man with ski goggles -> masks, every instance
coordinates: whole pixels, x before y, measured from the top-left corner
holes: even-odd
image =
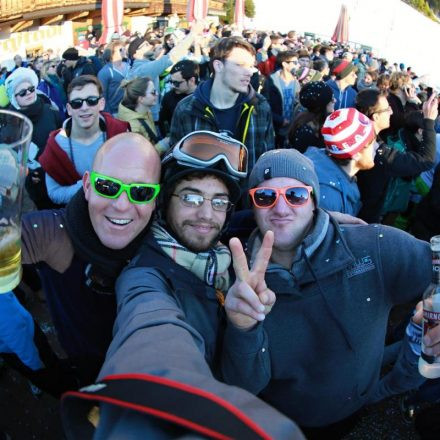
[[[118,315],[114,326],[114,337],[98,380],[104,382],[107,375],[142,374],[156,374],[160,370],[161,380],[184,381],[185,387],[196,386],[226,400],[251,418],[257,427],[265,429],[271,438],[302,438],[294,424],[243,390],[232,388],[213,379],[220,373],[221,345],[219,335],[225,330],[222,315],[224,297],[232,283],[229,271],[231,256],[228,248],[218,240],[226,227],[240,194],[240,181],[247,176],[247,148],[241,143],[227,136],[207,131],[188,133],[162,160],[162,184],[159,196],[159,210],[157,219],[153,222],[138,254],[122,273],[117,282]],[[130,432],[167,429],[166,425],[155,424],[153,420],[110,404],[103,404],[100,410],[100,421],[97,434],[107,438],[110,432],[116,437],[130,427]],[[122,192],[133,191],[131,186],[100,176],[93,172],[91,176],[92,185],[102,198],[126,197]],[[174,406],[175,412],[185,408],[185,415],[192,423],[184,426],[196,426],[195,418],[202,428],[207,421],[199,416],[206,409],[191,405],[193,410],[188,412],[185,398],[181,397]],[[155,408],[158,402],[153,393],[143,395],[143,399],[124,392],[124,405],[129,405],[135,398],[138,404]],[[212,431],[223,432],[223,438],[246,438],[238,431],[228,431],[231,427],[219,418],[211,427]],[[148,193],[153,196],[154,188]]]
[[[412,344],[404,338],[398,359],[389,373],[380,378],[389,310],[396,304],[408,303],[420,298],[431,277],[431,257],[429,245],[397,229],[379,225],[339,225],[319,206],[320,186],[312,162],[294,149],[270,151],[261,156],[249,176],[250,195],[257,227],[248,242],[247,248],[250,265],[261,267],[257,273],[250,272],[239,240],[232,239],[230,243],[238,284],[229,290],[225,303],[228,322],[226,351],[229,359],[236,360],[235,365],[223,369],[225,381],[253,392],[298,423],[308,438],[339,438],[351,431],[357,419],[357,412],[363,406],[416,387],[424,381],[417,371],[418,355]],[[435,355],[440,354],[440,332],[433,329],[428,332],[430,350]],[[407,329],[408,336],[415,331],[412,320]],[[240,358],[237,353],[247,354]]]

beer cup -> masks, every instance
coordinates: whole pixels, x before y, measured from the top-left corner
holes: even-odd
[[[30,119],[18,113],[6,110],[0,110],[0,293],[8,292],[19,284],[21,277],[21,218],[23,191],[27,168],[28,150],[33,128]]]

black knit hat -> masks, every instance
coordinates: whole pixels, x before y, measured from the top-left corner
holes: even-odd
[[[303,86],[300,92],[299,97],[301,105],[306,108],[311,112],[319,112],[324,109],[331,101],[333,97],[333,93],[331,88],[327,84],[322,81],[312,81]]]
[[[69,48],[63,52],[62,57],[64,60],[68,60],[75,61],[79,59],[79,53],[77,49],[73,47],[72,47],[70,48]]]

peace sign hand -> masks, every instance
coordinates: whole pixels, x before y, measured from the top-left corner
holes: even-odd
[[[272,251],[274,239],[274,235],[272,231],[268,231],[265,235],[260,249],[257,254],[251,269],[249,270],[247,259],[240,241],[236,238],[232,238],[229,243],[233,261],[233,265],[236,275],[236,280],[227,293],[225,301],[225,308],[229,321],[236,327],[242,330],[250,330],[257,322],[265,320],[265,315],[269,313],[276,300],[274,292],[267,287],[265,280],[265,274]]]

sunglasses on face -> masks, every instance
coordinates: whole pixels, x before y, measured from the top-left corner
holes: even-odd
[[[281,194],[289,206],[294,207],[304,206],[309,202],[312,191],[312,187],[308,186],[288,186],[283,188],[261,187],[248,190],[255,207],[269,209],[276,205]]]
[[[91,97],[83,98],[85,99],[77,98],[70,101],[69,102],[70,106],[74,109],[80,109],[85,101],[89,107],[93,107],[96,106],[101,98],[101,96],[89,96]]]
[[[181,84],[186,80],[178,81],[174,80],[170,80],[170,82],[172,85],[173,86],[177,88],[181,85],[179,84]]]
[[[199,194],[185,193],[183,194],[172,194],[172,196],[178,197],[183,205],[188,207],[197,208],[201,207],[205,200],[211,202],[212,209],[216,211],[220,211],[225,212],[231,209],[233,205],[229,200],[221,198],[217,198],[209,199]]]
[[[136,183],[126,184],[118,179],[100,174],[94,171],[92,171],[90,175],[90,180],[92,187],[96,193],[100,196],[111,199],[116,199],[125,191],[130,202],[134,204],[147,204],[152,202],[156,198],[160,191],[160,184],[144,183]]]
[[[26,88],[15,94],[15,96],[19,96],[22,97],[26,96],[29,91],[30,95],[32,93],[35,91],[35,86],[31,86],[27,88]]]

